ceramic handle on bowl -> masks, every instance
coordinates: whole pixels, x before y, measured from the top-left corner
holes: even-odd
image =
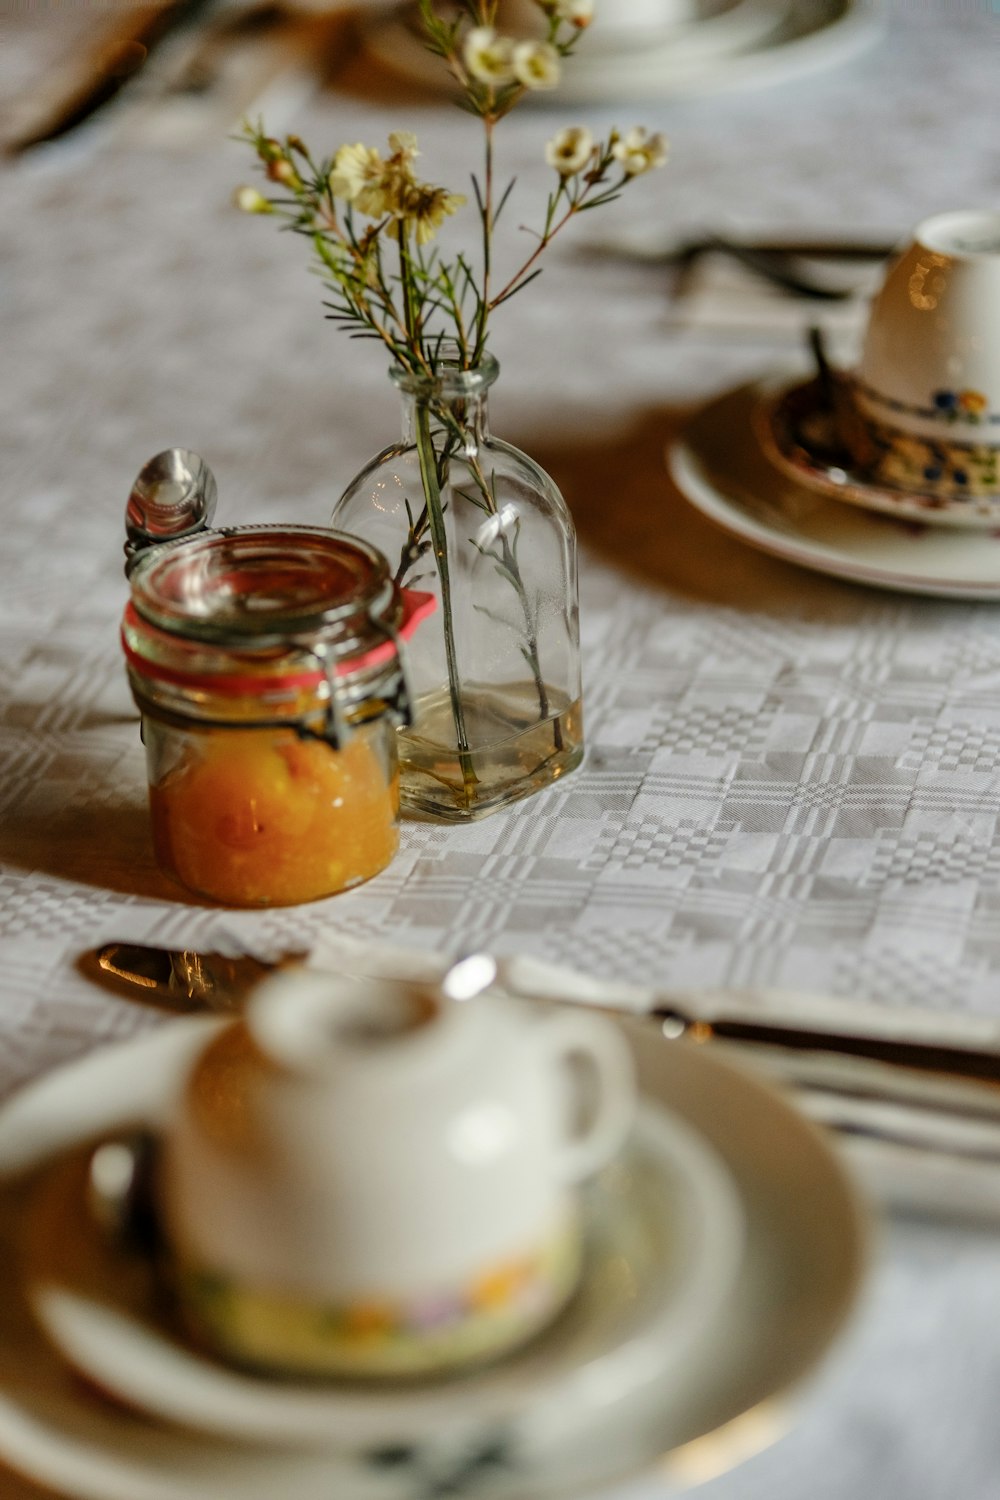
[[[585,1123],[577,1127],[567,1124],[567,1138],[556,1153],[555,1171],[562,1180],[576,1183],[595,1173],[622,1147],[635,1115],[637,1089],[632,1058],[624,1039],[605,1018],[582,1011],[558,1010],[542,1020],[542,1044],[556,1068],[563,1068],[573,1086],[580,1113],[586,1113]],[[586,1070],[582,1077],[581,1062]]]

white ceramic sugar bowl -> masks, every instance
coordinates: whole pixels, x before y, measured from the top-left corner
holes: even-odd
[[[233,1360],[283,1372],[377,1377],[434,1373],[511,1350],[553,1318],[575,1288],[582,1263],[577,1186],[619,1150],[632,1122],[635,1094],[630,1057],[615,1027],[597,1014],[566,1008],[545,1008],[483,995],[466,1002],[451,1002],[429,987],[350,980],[299,969],[269,978],[250,1003],[247,1019],[222,1030],[198,1060],[165,1138],[160,1202],[180,1300],[190,1326],[201,1340]]]

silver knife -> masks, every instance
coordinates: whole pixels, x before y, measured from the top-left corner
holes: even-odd
[[[441,976],[454,989],[461,970],[469,993],[492,985],[515,997],[588,1004],[652,1019],[667,1039],[722,1044],[732,1051],[753,1050],[768,1071],[789,1070],[817,1089],[882,1097],[894,1078],[904,1081],[902,1096],[910,1097],[918,1080],[928,1107],[1000,1117],[1000,1023],[986,1017],[944,1013],[914,1008],[890,1009],[859,1001],[820,998],[769,990],[692,992],[668,998],[644,988],[597,979],[530,957],[499,958],[475,953],[449,966],[442,961]],[[306,952],[286,953],[279,962],[126,943],[109,943],[82,958],[80,967],[130,993],[172,1009],[237,1011],[248,992],[268,971],[306,959]],[[400,958],[400,977],[405,977],[406,961]]]
[[[674,265],[711,252],[727,253],[732,247],[770,257],[794,257],[865,262],[886,260],[898,247],[899,241],[888,235],[873,237],[850,237],[804,233],[780,235],[746,233],[736,230],[695,232],[684,235],[665,234],[657,230],[650,231],[633,228],[612,238],[592,238],[578,247],[581,254],[600,258],[629,260],[652,265]]]
[[[439,980],[469,995],[489,984],[520,998],[581,1003],[650,1020],[667,1040],[717,1047],[721,1056],[751,1067],[792,1090],[798,1106],[814,1121],[835,1131],[845,1151],[879,1200],[895,1208],[994,1223],[1000,1216],[1000,1024],[984,1018],[911,1009],[890,1011],[857,1001],[810,998],[770,991],[693,993],[667,1000],[650,990],[598,980],[528,957],[501,959],[478,953],[450,965],[424,954],[367,955],[364,945],[355,944],[335,961],[338,972]],[[272,969],[307,958],[305,953],[287,954],[276,964],[265,960],[113,942],[83,956],[80,968],[133,998],[143,998],[174,1011],[238,1011],[251,988]]]
[[[307,958],[306,952],[289,952],[279,961],[264,961],[247,955],[232,958],[216,953],[202,953],[191,950],[173,950],[141,944],[109,943],[81,956],[78,967],[88,978],[99,978],[134,999],[139,998],[173,1011],[197,1011],[203,1009],[226,1012],[238,1012],[247,993],[268,973]]]
[[[594,240],[584,245],[581,252],[593,258],[621,260],[674,270],[677,278],[672,291],[677,297],[692,269],[707,256],[722,256],[740,265],[758,277],[795,296],[822,301],[844,301],[861,294],[870,276],[869,269],[891,256],[893,247],[889,241],[796,237],[762,237],[737,234],[707,233],[685,239],[626,237],[609,241]],[[821,266],[817,275],[816,263],[826,261],[864,268],[864,285],[857,270],[851,278],[831,281]]]

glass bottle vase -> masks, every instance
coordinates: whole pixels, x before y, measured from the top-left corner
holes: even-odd
[[[398,584],[435,593],[439,607],[412,642],[407,659],[415,701],[414,725],[399,732],[401,806],[410,814],[458,823],[480,818],[545,787],[578,766],[583,754],[575,533],[567,505],[549,476],[523,452],[490,436],[486,396],[499,371],[489,355],[471,371],[441,360],[432,375],[396,367],[389,372],[404,402],[402,441],[385,449],[350,483],[333,510],[332,525],[366,540],[389,557]]]

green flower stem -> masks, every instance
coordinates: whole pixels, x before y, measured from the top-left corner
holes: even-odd
[[[488,323],[490,282],[492,263],[493,198],[493,120],[487,117],[484,121],[484,149],[485,157],[483,201],[481,205],[482,225],[482,279],[476,323],[476,341],[473,362],[479,362],[485,351]]]
[[[424,507],[418,519],[411,518],[395,577],[400,585],[422,554],[421,540],[429,527],[442,585],[442,602],[446,586],[449,594],[449,605],[443,610],[450,689],[458,680],[453,664],[455,659],[450,600],[450,580],[441,570],[438,540],[434,530],[434,517],[441,517],[440,541],[445,545],[441,491],[447,482],[451,456],[459,449],[465,450],[467,463],[480,498],[477,502],[488,515],[496,516],[498,509],[491,485],[477,456],[470,456],[467,426],[445,402],[421,401],[416,402],[416,442],[424,492]],[[515,591],[524,621],[524,645],[522,649],[532,675],[539,704],[539,722],[544,722],[550,715],[548,693],[541,670],[537,633],[515,552],[506,533],[501,532],[498,538],[503,569]],[[461,714],[461,698],[451,691],[452,704],[460,750],[467,747],[459,726],[465,724]],[[562,729],[556,718],[553,722],[553,744],[556,752],[564,747]],[[434,421],[442,429],[444,437],[440,455],[434,445],[432,433]],[[428,459],[421,446],[421,438],[430,444],[432,459]],[[426,475],[432,469],[434,482],[432,490],[428,490]]]
[[[455,638],[447,542],[436,457],[431,430],[430,412],[426,404],[418,402],[416,407],[415,438],[432,542],[439,578],[442,608],[442,623],[448,674],[448,685],[466,803],[471,804],[474,799],[474,789],[478,781],[469,750],[469,742],[465,724]]]
[[[437,459],[433,441],[429,406],[418,401],[416,405],[415,437],[422,484],[440,585],[443,630],[448,676],[448,686],[466,804],[471,805],[478,779],[473,766],[465,722],[454,630],[454,623],[447,543]],[[400,275],[403,291],[407,334],[411,348],[422,355],[412,267],[404,223],[400,223],[398,230]]]

